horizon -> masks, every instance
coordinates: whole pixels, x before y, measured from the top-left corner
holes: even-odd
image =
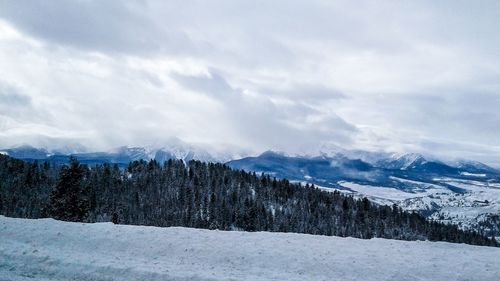
[[[186,153],[197,152],[206,153],[216,161],[222,163],[232,162],[231,161],[263,156],[264,154],[271,153],[287,157],[309,158],[322,157],[334,157],[338,156],[345,157],[352,160],[360,160],[371,165],[376,165],[376,163],[382,160],[391,159],[395,160],[414,155],[422,157],[427,161],[443,163],[452,167],[454,167],[462,163],[477,163],[485,165],[498,170],[500,166],[465,158],[439,158],[432,154],[426,154],[411,152],[402,153],[398,152],[385,151],[349,150],[343,149],[339,147],[331,148],[319,149],[315,151],[310,151],[306,153],[289,153],[285,151],[275,150],[269,149],[261,151],[224,150],[207,148],[206,146],[184,142],[176,137],[175,144],[167,144],[159,146],[148,145],[142,146],[136,146],[124,145],[105,150],[93,150],[82,146],[57,148],[53,149],[46,147],[37,147],[27,144],[23,144],[10,147],[0,147],[0,154],[9,155],[7,150],[26,149],[33,149],[46,152],[48,157],[56,155],[64,155],[68,156],[98,153],[121,153],[125,149],[144,149],[144,153],[150,158],[145,160],[152,160],[156,158],[151,154],[158,151],[175,152],[172,150],[181,149]],[[175,156],[180,157],[180,155]]]

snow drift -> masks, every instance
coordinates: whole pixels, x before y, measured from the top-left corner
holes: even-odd
[[[500,275],[500,249],[439,242],[413,242],[379,239],[367,240],[285,233],[260,233],[214,231],[174,227],[168,228],[116,225],[109,223],[84,224],[63,222],[50,219],[33,220],[8,218],[0,216],[0,280],[497,280]]]

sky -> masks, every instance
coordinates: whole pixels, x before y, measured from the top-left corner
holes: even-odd
[[[105,150],[120,146],[162,146],[174,138],[208,147],[258,152],[270,149],[299,154],[330,148],[356,149],[391,152],[416,152],[446,158],[469,158],[500,167],[500,1],[185,1],[0,1],[0,148],[26,144],[51,148],[65,147],[95,150]]]

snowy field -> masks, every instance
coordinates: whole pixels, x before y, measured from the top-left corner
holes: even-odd
[[[6,218],[0,215],[0,280],[402,280],[500,280],[500,249],[438,242],[409,242],[380,239],[364,240],[360,239],[263,232],[257,233],[213,231],[184,228],[166,228],[114,225],[110,223],[87,224],[61,222],[50,219],[34,220]]]
[[[479,223],[483,221],[490,215],[500,215],[500,187],[498,183],[459,179],[443,177],[441,178],[434,178],[434,184],[403,179],[395,177],[390,178],[399,181],[413,184],[414,188],[409,192],[390,187],[365,185],[343,181],[339,181],[338,184],[350,190],[338,190],[344,193],[353,195],[358,198],[366,197],[372,201],[379,204],[388,205],[396,204],[406,211],[427,211],[432,219],[446,223],[451,223],[456,224],[465,229],[477,229]],[[457,193],[447,188],[446,185],[452,186],[464,190],[463,194]],[[500,241],[500,237],[496,238]]]

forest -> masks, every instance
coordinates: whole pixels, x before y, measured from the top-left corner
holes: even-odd
[[[356,199],[336,191],[326,191],[309,184],[304,185],[240,170],[233,170],[223,164],[192,161],[185,163],[181,160],[172,159],[162,163],[154,161],[133,161],[125,169],[109,164],[89,166],[81,164],[73,157],[67,165],[52,165],[48,163],[26,162],[0,154],[0,214],[11,217],[28,218],[44,218],[49,217],[61,220],[77,222],[110,222],[121,224],[158,226],[162,227],[175,226],[225,230],[288,232],[369,239],[374,237],[391,239],[444,241],[477,245],[498,246],[497,242],[474,231],[463,231],[456,226],[427,220],[419,214],[406,212],[395,206],[376,205],[365,198]]]

